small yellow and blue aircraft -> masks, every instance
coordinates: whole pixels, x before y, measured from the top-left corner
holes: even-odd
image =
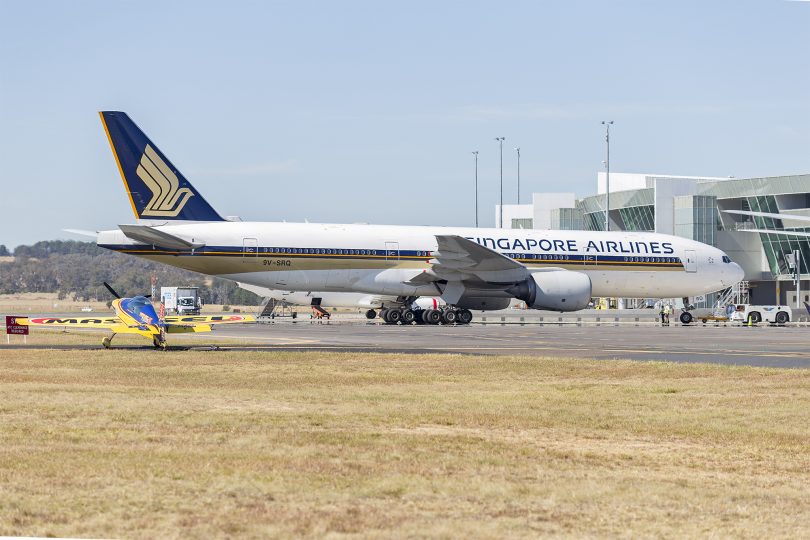
[[[89,329],[106,329],[112,331],[112,335],[103,338],[102,345],[106,348],[111,348],[111,341],[116,334],[137,334],[151,340],[156,349],[167,349],[166,334],[183,333],[210,332],[213,324],[242,323],[255,322],[255,318],[251,316],[232,315],[228,316],[171,316],[160,318],[156,312],[148,296],[122,297],[105,281],[105,286],[115,298],[112,303],[115,313],[115,317],[102,318],[92,317],[85,318],[17,317],[18,324],[32,326],[67,327]]]

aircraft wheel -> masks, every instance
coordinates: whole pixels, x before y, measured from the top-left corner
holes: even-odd
[[[376,311],[373,309],[369,309],[366,313],[367,320],[368,319],[373,320],[377,315]]]
[[[111,347],[111,338],[107,337],[103,338],[101,343],[105,349],[110,349]]]
[[[453,310],[448,309],[443,312],[441,317],[442,321],[446,324],[453,324],[457,322],[457,312]]]
[[[379,316],[384,322],[388,323],[388,317],[387,319],[388,312],[389,310],[385,308],[380,311]]]
[[[401,310],[401,318],[402,324],[407,325],[411,325],[415,321],[416,315],[412,310],[408,309]]]
[[[682,324],[689,324],[693,321],[693,317],[690,312],[685,311],[680,314],[680,315],[679,319]]]
[[[389,309],[387,315],[387,322],[390,324],[397,324],[401,319],[401,311],[397,309]]]
[[[473,315],[470,310],[463,309],[458,312],[457,319],[458,322],[465,325],[470,324],[473,318]]]
[[[425,324],[424,315],[424,310],[415,310],[417,311],[413,311],[415,319],[414,320],[417,325]]]
[[[425,323],[434,325],[438,324],[441,320],[441,312],[437,310],[428,309],[423,312],[422,317]]]

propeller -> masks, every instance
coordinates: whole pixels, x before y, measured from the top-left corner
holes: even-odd
[[[120,299],[122,298],[107,282],[103,282],[103,284],[106,288],[116,299]],[[151,294],[147,295],[143,295],[144,298],[151,298]]]
[[[106,288],[116,299],[120,299],[121,297],[107,282],[103,282],[103,284]]]

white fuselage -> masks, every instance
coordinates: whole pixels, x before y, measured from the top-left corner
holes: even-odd
[[[558,268],[587,274],[591,280],[593,296],[670,298],[694,296],[728,287],[742,278],[742,269],[717,248],[684,238],[653,233],[494,229],[450,227],[271,223],[267,222],[214,222],[161,225],[158,230],[204,245],[192,251],[180,251],[134,242],[118,230],[99,232],[98,243],[101,247],[144,257],[174,266],[257,286],[288,291],[315,291],[352,292],[392,296],[436,296],[441,286],[433,283],[413,284],[407,282],[431,268],[432,253],[437,249],[436,235],[459,235],[518,261],[531,270]]]

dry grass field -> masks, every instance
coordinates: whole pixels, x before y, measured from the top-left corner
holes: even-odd
[[[138,538],[283,537],[420,537],[533,538],[541,535],[607,537],[808,537],[810,528],[810,372],[698,365],[465,356],[349,354],[12,350],[0,348],[0,534]]]

